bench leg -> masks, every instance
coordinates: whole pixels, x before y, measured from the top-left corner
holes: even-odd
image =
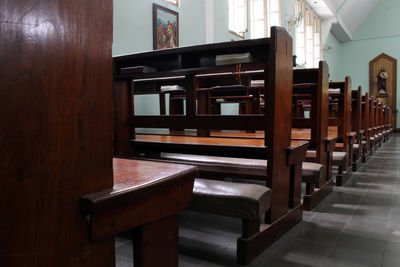
[[[314,193],[314,189],[315,189],[314,183],[306,183],[306,195],[310,195]]]
[[[133,230],[134,266],[167,266],[173,267],[178,266],[178,215],[175,215],[141,226]]]
[[[257,219],[253,221],[243,220],[242,223],[242,238],[248,238],[252,236],[260,231],[260,218]]]
[[[336,186],[342,186],[343,174],[344,170],[343,166],[339,166],[338,168],[338,172],[336,176]]]

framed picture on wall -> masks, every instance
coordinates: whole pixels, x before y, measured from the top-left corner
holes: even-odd
[[[179,14],[174,11],[158,5],[153,3],[153,48],[154,50],[170,48],[179,47]]]

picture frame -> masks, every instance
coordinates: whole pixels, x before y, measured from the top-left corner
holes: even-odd
[[[393,122],[394,128],[397,128],[397,63],[397,59],[390,56],[384,53],[382,53],[373,59],[369,63],[369,95],[375,98],[384,105],[390,106],[393,111]],[[379,78],[381,72],[387,73],[384,77],[384,83],[382,83],[382,79]],[[379,87],[383,85],[384,89]],[[377,80],[381,80],[380,83]]]
[[[179,16],[178,12],[177,12],[156,4],[153,4],[153,49],[155,50],[171,48],[179,47]]]

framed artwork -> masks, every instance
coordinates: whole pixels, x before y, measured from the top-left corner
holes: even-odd
[[[396,110],[397,102],[397,60],[394,58],[384,53],[383,53],[370,61],[369,72],[370,91],[369,92],[370,95],[375,97],[380,102],[391,107],[393,111],[394,125],[396,128],[397,116],[397,108]]]
[[[153,3],[153,49],[156,50],[161,49],[179,47],[179,14],[176,12]]]

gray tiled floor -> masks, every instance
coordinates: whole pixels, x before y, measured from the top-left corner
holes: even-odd
[[[303,221],[286,234],[255,259],[249,266],[391,266],[395,267],[400,266],[400,134],[395,134],[355,173],[345,186],[336,189],[311,212],[304,212]],[[240,234],[240,222],[234,219],[186,211],[180,215],[180,266],[238,266],[235,262],[235,255],[236,239]],[[118,267],[132,266],[132,249],[130,240],[119,236],[116,240],[116,258]]]

